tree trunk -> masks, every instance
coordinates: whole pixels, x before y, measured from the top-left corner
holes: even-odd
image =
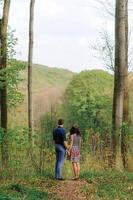
[[[30,12],[29,29],[29,46],[28,63],[28,119],[29,135],[29,142],[31,145],[32,148],[33,146],[33,113],[32,106],[33,108],[32,97],[32,70],[33,54],[33,30],[34,14],[34,8],[35,0],[31,0],[30,3]]]
[[[126,59],[124,71],[124,95],[123,112],[123,122],[125,126],[124,130],[123,128],[122,131],[122,140],[121,144],[122,150],[121,148],[123,161],[124,168],[127,168],[127,154],[126,156],[127,151],[126,142],[128,126],[129,118],[129,97],[128,80],[128,0],[126,0],[126,6],[125,10],[126,9],[125,13],[126,17],[125,22],[125,35],[126,39],[125,48],[126,52],[125,53]]]
[[[121,153],[121,130],[123,119],[123,108],[124,88],[124,73],[126,65],[127,60],[126,55],[126,49],[125,48],[127,40],[126,39],[126,31],[125,27],[126,21],[126,0],[116,0],[116,4],[115,21],[115,67],[114,84],[114,88],[113,105],[112,124],[112,142],[113,152],[115,163],[117,169],[122,169],[123,165]]]
[[[1,88],[0,93],[0,99],[1,115],[1,119],[2,137],[1,147],[2,159],[2,164],[3,168],[7,168],[8,158],[8,144],[7,127],[7,90],[6,81],[6,77],[5,77],[4,76],[5,81],[4,86]],[[9,16],[10,0],[4,0],[3,16],[1,20],[0,27],[0,41],[1,45],[0,56],[0,69],[3,69],[7,67],[7,29]],[[6,76],[6,73],[5,75]]]

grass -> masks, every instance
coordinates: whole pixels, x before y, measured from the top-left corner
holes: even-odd
[[[19,184],[15,183],[16,184],[7,185],[9,186],[4,186],[0,187],[0,200],[23,200],[21,199],[30,200],[47,200],[48,198],[48,194],[45,192],[43,192],[33,188],[29,188]]]
[[[103,171],[105,172],[87,172],[82,174],[82,178],[86,179],[89,184],[92,185],[94,190],[93,193],[95,193],[96,199],[96,200],[100,199],[101,200],[132,200],[133,198],[133,174],[128,172],[119,172],[115,171],[107,172]],[[85,193],[89,192],[90,188],[88,186],[88,190],[87,187]]]
[[[82,166],[81,168],[81,177],[80,182],[82,187],[76,188],[79,190],[90,200],[132,200],[133,198],[133,174],[130,172],[107,171],[92,171],[94,172],[87,171],[87,169],[83,171]],[[53,178],[54,178],[54,167],[52,162],[50,166],[50,169],[46,168],[44,172],[41,176],[31,176],[31,178],[25,179],[21,179],[16,180],[16,183],[7,182],[3,184],[0,188],[0,200],[19,200],[23,199],[28,200],[45,200],[49,199],[54,200],[61,199],[60,195],[58,196],[59,185],[57,183]],[[65,178],[69,181],[72,174],[71,169],[71,164],[67,161],[66,160],[65,165],[63,168],[63,174]]]

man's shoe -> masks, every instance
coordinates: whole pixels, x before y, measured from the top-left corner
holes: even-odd
[[[62,178],[58,178],[55,180],[59,180],[62,181],[66,179]]]

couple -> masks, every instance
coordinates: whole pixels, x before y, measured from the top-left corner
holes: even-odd
[[[79,149],[81,142],[81,137],[80,132],[77,126],[73,126],[70,131],[70,144],[69,146],[66,140],[66,132],[64,128],[63,129],[64,121],[63,119],[59,119],[58,122],[58,127],[53,130],[53,139],[55,143],[56,160],[55,167],[55,179],[58,180],[63,180],[62,176],[61,175],[61,171],[64,160],[67,151],[67,153],[70,158],[71,163],[72,161],[73,171],[74,175],[73,180],[77,180],[79,178],[80,170],[80,163],[79,165],[80,157],[80,153]]]

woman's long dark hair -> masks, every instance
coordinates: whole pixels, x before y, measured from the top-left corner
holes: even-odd
[[[77,135],[81,136],[81,134],[78,127],[76,126],[72,126],[72,128],[70,130],[70,135],[76,134]]]

